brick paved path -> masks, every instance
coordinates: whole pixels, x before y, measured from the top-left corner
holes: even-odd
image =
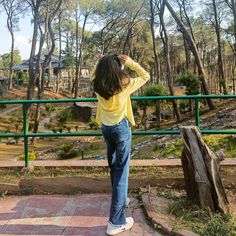
[[[105,235],[109,209],[110,199],[110,195],[104,194],[84,194],[71,196],[59,195],[43,195],[21,196],[8,197],[0,199],[0,235],[69,235],[92,236],[101,236]],[[136,198],[131,197],[131,201],[127,216],[133,216],[135,220],[135,224],[131,230],[120,234],[120,236],[161,236],[161,234],[153,230],[147,223],[142,209],[140,208],[139,203]]]

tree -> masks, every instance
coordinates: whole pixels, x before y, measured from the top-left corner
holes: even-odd
[[[167,74],[167,82],[171,97],[172,96],[174,96],[173,82],[173,78],[171,69],[170,60],[169,39],[164,20],[164,15],[165,5],[163,1],[160,1],[160,10],[159,14],[160,22],[160,32],[162,40],[164,47],[165,62],[167,66],[166,68]],[[172,100],[173,108],[174,113],[178,121],[180,119],[180,115],[176,100]]]
[[[14,49],[13,54],[13,62],[11,61],[12,59],[11,53],[6,53],[0,56],[1,60],[1,64],[0,68],[2,68],[10,70],[12,63],[13,65],[13,66],[17,64],[20,64],[21,63],[21,59],[20,52],[18,49]]]
[[[35,70],[38,76],[38,92],[37,97],[38,99],[42,99],[44,93],[45,79],[45,75],[46,69],[50,63],[51,57],[54,51],[55,47],[55,39],[54,32],[52,28],[52,23],[55,17],[61,6],[62,2],[62,0],[54,1],[53,0],[50,2],[46,2],[41,4],[41,10],[40,14],[42,14],[40,18],[39,24],[38,24],[40,32],[40,41],[39,50],[37,56],[37,61]],[[38,130],[39,123],[40,117],[40,103],[38,103],[36,109],[35,119],[34,126],[34,132],[35,134]],[[49,51],[45,55],[43,60],[41,64],[41,58],[43,46],[45,42],[46,37],[50,37],[50,48],[48,48]],[[44,28],[43,30],[42,26],[43,24]]]
[[[177,82],[186,87],[186,95],[196,95],[200,93],[200,82],[196,75],[195,75],[189,71],[185,71],[185,72],[181,74],[177,81]],[[191,99],[189,100],[190,114],[192,111],[192,100]]]
[[[78,90],[81,72],[81,66],[82,68],[84,50],[83,50],[85,42],[87,35],[85,29],[88,19],[90,18],[98,11],[104,6],[104,2],[99,0],[94,0],[93,2],[84,0],[79,0],[76,5],[76,68],[74,86],[73,85],[74,93],[74,98],[77,98],[78,94]],[[80,43],[79,40],[79,29],[78,14],[78,10],[83,18],[83,22],[81,32]]]
[[[184,36],[186,39],[190,48],[195,58],[196,63],[198,67],[198,69],[199,77],[202,83],[202,89],[204,94],[208,95],[209,93],[209,91],[206,80],[206,77],[203,65],[199,54],[195,43],[192,37],[188,32],[186,28],[177,15],[169,3],[168,0],[163,0],[169,11],[175,20]],[[215,107],[211,99],[207,99],[207,102],[210,109],[214,109]]]
[[[168,95],[168,91],[167,91],[166,87],[165,87],[160,83],[147,87],[144,91],[144,96],[166,96]],[[160,128],[161,124],[161,115],[160,108],[161,108],[160,104],[160,100],[155,100],[157,101],[152,100],[148,100],[150,101],[147,101],[147,105],[150,106],[155,106],[156,109],[155,110],[157,121],[157,127]]]
[[[31,49],[29,61],[29,80],[27,92],[27,99],[31,101],[34,96],[34,92],[36,76],[36,72],[34,67],[34,63],[36,51],[36,47],[38,34],[40,17],[40,10],[42,3],[46,1],[47,0],[27,0],[27,2],[29,5],[31,9],[33,17],[33,33],[31,45]]]
[[[2,0],[2,4],[5,12],[7,16],[7,26],[9,33],[10,31],[11,39],[11,46],[9,72],[9,83],[8,88],[11,89],[12,89],[12,80],[13,72],[12,68],[14,64],[14,50],[15,44],[14,31],[18,29],[19,15],[26,10],[22,1],[16,0]]]
[[[150,25],[152,37],[153,49],[154,58],[155,62],[154,66],[156,78],[156,83],[158,84],[160,81],[160,64],[158,55],[156,47],[155,29],[155,16],[154,11],[155,11],[153,2],[154,3],[156,3],[156,1],[150,0],[149,4],[150,6]]]
[[[221,2],[217,0],[211,0],[209,1],[205,1],[204,3],[206,7],[205,12],[205,21],[210,22],[210,23],[214,29],[216,37],[217,43],[217,59],[218,77],[220,92],[222,92],[227,95],[227,89],[226,85],[224,67],[222,51],[222,38],[221,40],[222,29],[221,25],[225,17],[223,14],[223,9],[222,11],[223,6]]]
[[[236,91],[235,86],[235,79],[234,75],[236,66],[236,0],[225,0],[225,1],[229,7],[232,12],[233,16],[233,23],[232,25],[234,38],[233,47],[233,56],[234,54],[233,61],[232,72],[233,88],[233,93],[235,94]]]

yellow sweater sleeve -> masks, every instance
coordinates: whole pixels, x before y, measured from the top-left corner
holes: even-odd
[[[149,73],[142,68],[138,63],[134,61],[130,58],[128,57],[126,61],[125,62],[125,66],[126,66],[130,69],[134,71],[138,76],[139,77],[132,78],[131,77],[130,82],[128,85],[125,89],[125,90],[129,95],[136,91],[146,83],[150,78],[150,77]]]

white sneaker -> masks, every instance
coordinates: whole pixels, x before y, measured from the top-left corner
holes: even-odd
[[[134,219],[131,217],[127,217],[126,220],[126,224],[120,225],[115,225],[110,222],[108,222],[108,224],[106,232],[107,235],[115,235],[127,230],[131,229],[134,223]]]

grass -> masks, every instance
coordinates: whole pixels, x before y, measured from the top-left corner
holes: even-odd
[[[188,201],[185,196],[181,196],[181,197],[173,199],[173,201],[169,208],[169,213],[177,218],[173,223],[174,230],[185,229],[187,228],[203,236],[236,236],[236,227],[235,220],[232,216],[228,214],[214,213],[211,212],[207,209],[201,209],[197,206]]]
[[[109,176],[107,167],[89,167],[76,169],[65,167],[48,168],[40,167],[36,167],[33,172],[25,176],[21,174],[20,169],[0,169],[0,179],[1,179],[0,183],[6,183],[17,184],[20,180],[25,178],[29,179],[34,178],[44,178],[65,177],[70,177],[79,176],[95,178],[103,177],[107,177]],[[179,168],[171,168],[173,169],[154,167],[130,167],[130,173],[129,177],[139,180],[143,179],[162,178],[172,178],[183,177],[183,171]]]
[[[232,158],[236,157],[236,136],[234,135],[204,135],[203,138],[206,143],[210,149],[214,152],[216,152],[223,148],[224,150],[225,148],[225,158]],[[183,142],[181,138],[177,138],[177,139],[171,141],[167,141],[165,146],[161,143],[156,144],[151,151],[145,154],[147,156],[155,156],[159,158],[164,159],[168,157],[169,156],[173,156],[177,158],[181,157],[181,155],[183,148]]]

